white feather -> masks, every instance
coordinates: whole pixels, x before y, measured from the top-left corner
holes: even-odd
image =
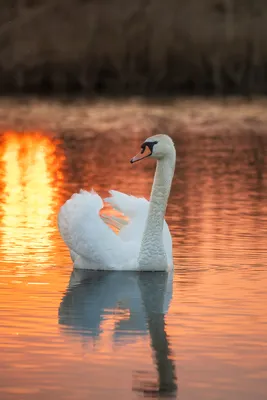
[[[127,221],[122,218],[116,216],[103,214],[102,213],[101,217],[104,222],[109,225],[112,226],[117,229],[120,230],[122,229],[122,227],[128,224],[128,221]]]

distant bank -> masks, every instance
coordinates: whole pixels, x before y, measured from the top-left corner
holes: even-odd
[[[124,95],[195,94],[220,95],[228,94],[255,95],[265,95],[267,91],[267,9],[265,0],[137,0],[133,1],[117,0],[13,0],[1,5],[0,22],[0,93],[68,93]]]

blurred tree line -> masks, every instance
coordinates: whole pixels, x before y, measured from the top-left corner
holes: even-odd
[[[218,95],[236,93],[247,95],[256,94],[265,94],[267,90],[267,0],[261,0],[70,0],[0,0],[0,89],[2,93],[11,92],[45,92],[49,93],[72,92],[115,94],[214,94]]]

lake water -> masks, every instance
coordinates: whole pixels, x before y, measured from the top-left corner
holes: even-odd
[[[143,139],[152,132],[133,130],[123,134],[108,131],[108,123],[97,132],[93,130],[87,135],[82,125],[67,132],[62,119],[52,131],[36,130],[36,122],[21,134],[23,116],[10,125],[10,131],[3,131],[0,137],[0,305],[0,400],[58,399],[93,400],[151,398],[157,396],[185,400],[265,400],[267,395],[267,136],[260,132],[227,130],[220,133],[186,133],[172,125],[172,133],[177,149],[177,166],[167,213],[167,218],[173,237],[175,270],[172,276],[159,273],[116,273],[73,271],[68,251],[58,233],[56,220],[59,207],[75,191],[92,187],[105,197],[112,188],[139,196],[149,196],[155,165],[151,159],[132,166],[128,161],[138,150]],[[114,120],[123,118],[118,110]]]

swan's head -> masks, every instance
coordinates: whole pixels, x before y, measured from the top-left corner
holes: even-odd
[[[136,156],[132,158],[130,162],[133,163],[141,160],[148,157],[151,157],[159,160],[166,157],[171,157],[175,152],[174,144],[171,138],[167,135],[163,134],[158,134],[160,135],[155,135],[148,138],[143,142],[141,146],[141,150]]]

